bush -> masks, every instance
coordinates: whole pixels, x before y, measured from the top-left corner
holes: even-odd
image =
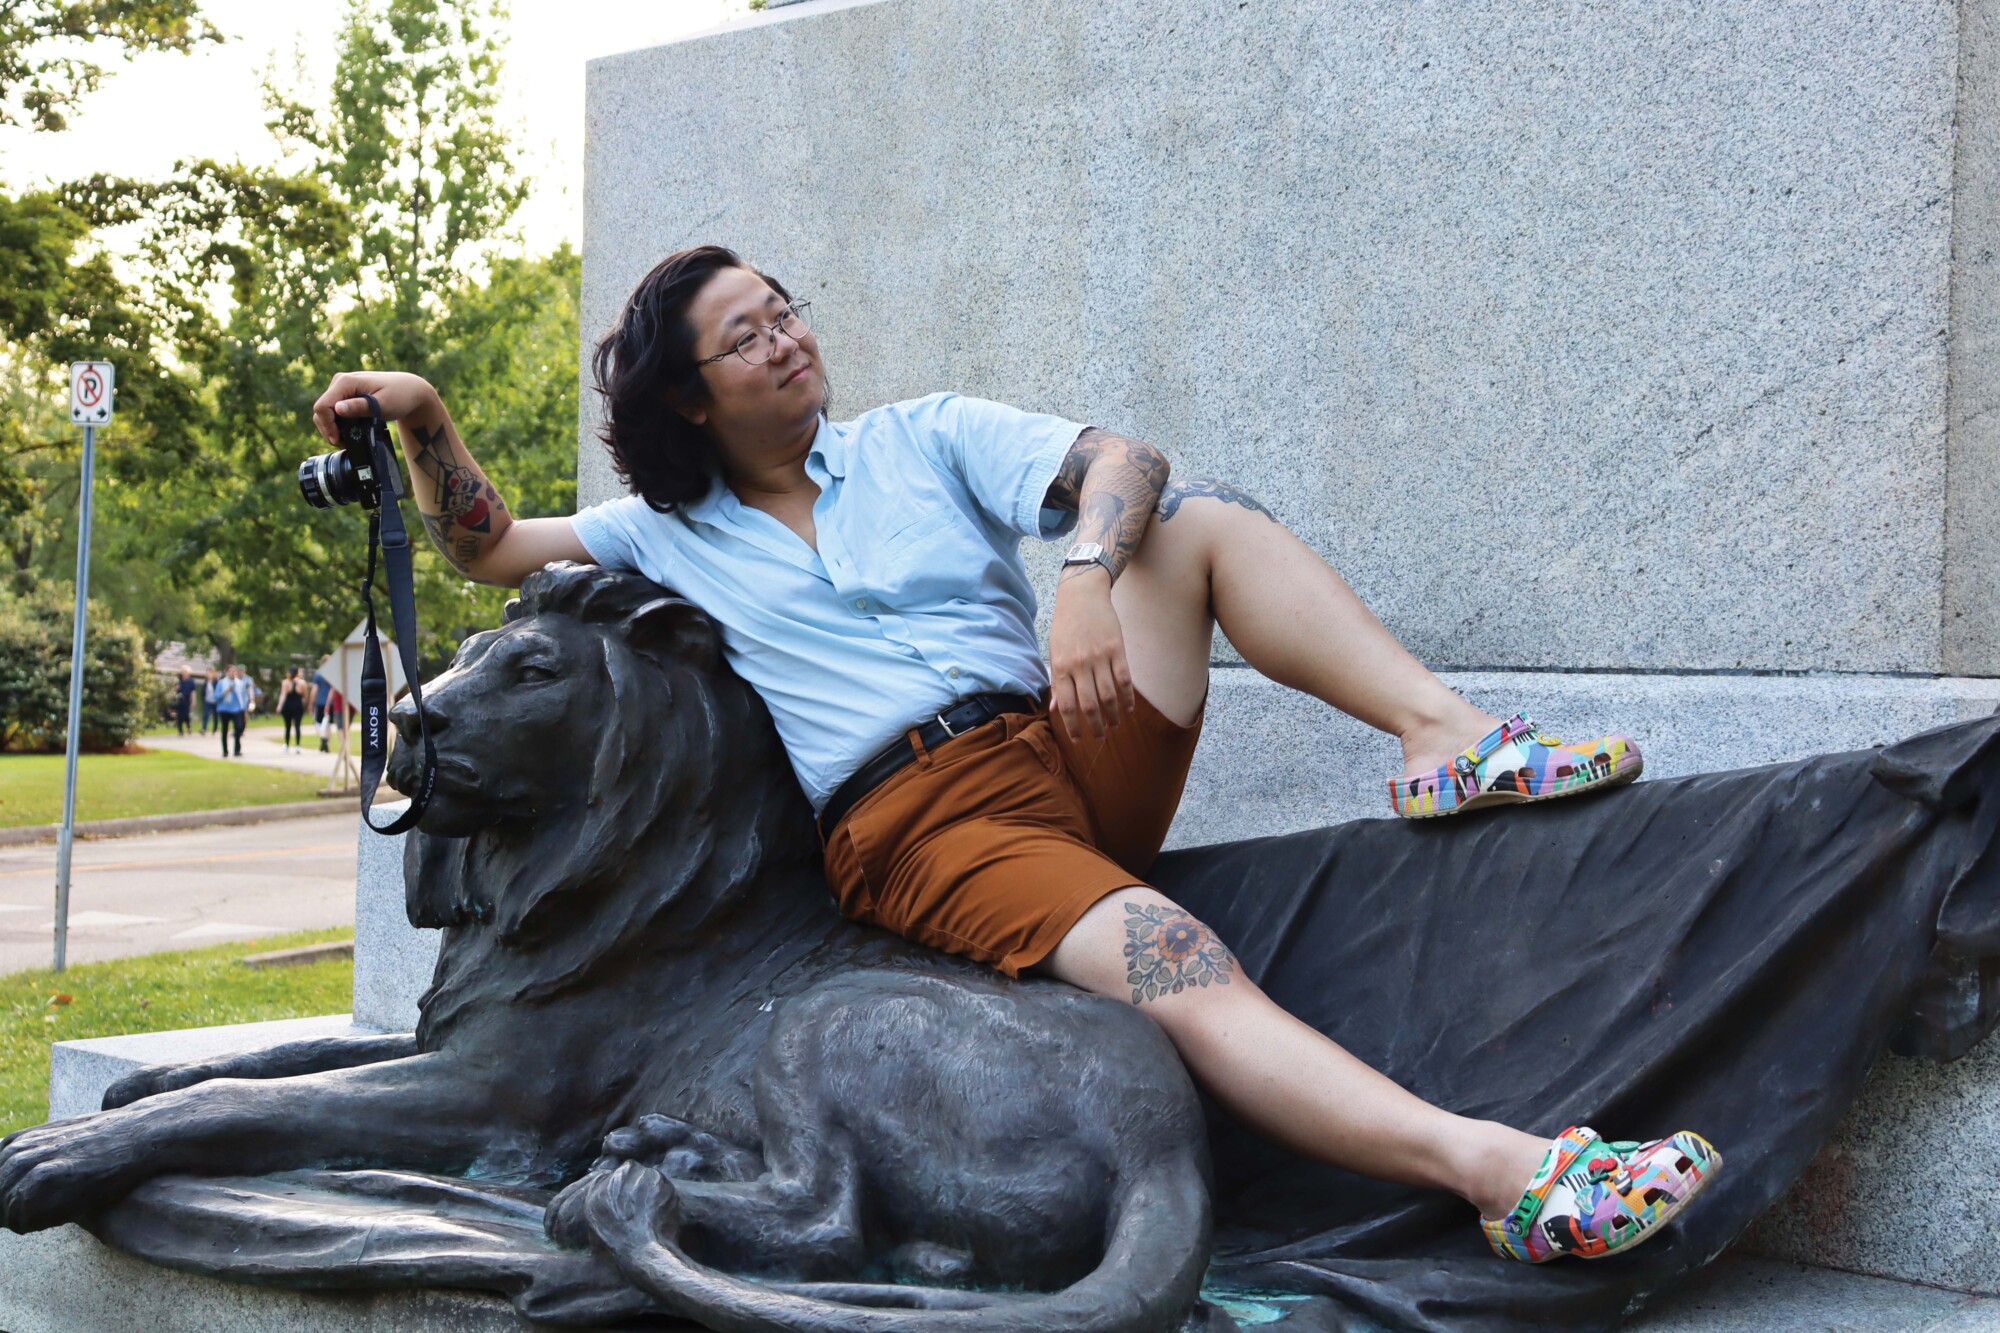
[[[147,726],[162,723],[171,724],[176,716],[177,693],[177,677],[162,675],[156,672],[148,672],[150,682],[144,708]],[[199,705],[197,701],[192,708],[191,715],[195,720],[199,721]]]
[[[58,587],[21,594],[0,594],[0,746],[14,749],[59,750],[65,747],[73,606],[72,598]],[[115,618],[93,602],[89,612],[84,673],[81,749],[94,752],[117,749],[129,744],[150,720],[154,682],[138,626]]]

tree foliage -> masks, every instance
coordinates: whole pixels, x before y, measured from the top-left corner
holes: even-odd
[[[92,220],[57,193],[38,191],[12,197],[0,192],[0,543],[5,543],[7,586],[25,590],[73,562],[79,452],[78,434],[62,413],[64,367],[70,360],[111,359],[119,370],[119,429],[102,452],[107,487],[159,478],[195,453],[201,410],[196,381],[178,368],[170,337],[138,292],[123,281],[91,234]],[[64,110],[101,81],[104,70],[77,52],[103,45],[129,56],[134,50],[186,50],[220,36],[200,17],[194,0],[0,0],[0,124],[29,124],[38,130],[60,131]]]
[[[91,57],[92,46],[110,44],[126,57],[139,50],[191,51],[201,42],[220,42],[223,36],[200,16],[199,0],[0,0],[0,125],[29,125],[41,131],[61,131],[79,99],[100,87],[106,70]]]
[[[528,182],[518,174],[496,107],[502,62],[500,41],[483,30],[498,17],[489,4],[415,0],[387,0],[379,9],[357,0],[339,40],[339,60],[328,103],[272,90],[273,127],[304,160],[304,175],[325,182],[354,218],[345,288],[381,354],[408,365],[431,349],[428,338],[448,292],[475,271],[484,250],[502,234],[528,193]]]

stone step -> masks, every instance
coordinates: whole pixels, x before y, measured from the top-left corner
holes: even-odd
[[[67,1226],[23,1236],[0,1230],[0,1328],[9,1333],[273,1333],[510,1333],[552,1327],[520,1320],[500,1296],[456,1291],[320,1292],[236,1284],[156,1266],[105,1246],[79,1227]]]
[[[2000,706],[2000,679],[1819,676],[1464,671],[1441,673],[1441,678],[1471,702],[1500,717],[1522,710],[1558,737],[1580,739],[1617,731],[1639,740],[1649,779],[1749,767],[1896,741],[1920,731],[1992,713]],[[1384,779],[1400,771],[1398,743],[1308,696],[1287,689],[1242,666],[1212,669],[1203,734],[1168,846],[1191,846],[1291,831],[1390,814]]]
[[[2000,1333],[2000,1299],[1796,1264],[1732,1255],[1712,1265],[1681,1290],[1660,1299],[1654,1307],[1623,1325],[1629,1333],[1862,1333]]]
[[[12,1333],[260,1333],[506,1333],[549,1327],[519,1320],[504,1300],[489,1294],[448,1291],[382,1292],[306,1292],[242,1285],[155,1267],[104,1246],[78,1227],[64,1227],[24,1237],[0,1231],[0,1328]],[[2000,1333],[2000,1300],[1764,1259],[1725,1258],[1625,1326],[1634,1333],[1864,1333]]]

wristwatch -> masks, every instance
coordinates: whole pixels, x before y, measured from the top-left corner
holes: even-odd
[[[1062,567],[1065,571],[1071,567],[1096,564],[1101,566],[1115,582],[1116,572],[1106,558],[1103,546],[1098,543],[1088,542],[1074,544],[1067,553],[1062,563]]]

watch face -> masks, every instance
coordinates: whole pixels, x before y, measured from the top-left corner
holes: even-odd
[[[1103,546],[1097,543],[1081,543],[1072,547],[1065,558],[1064,564],[1093,563],[1103,556]]]

